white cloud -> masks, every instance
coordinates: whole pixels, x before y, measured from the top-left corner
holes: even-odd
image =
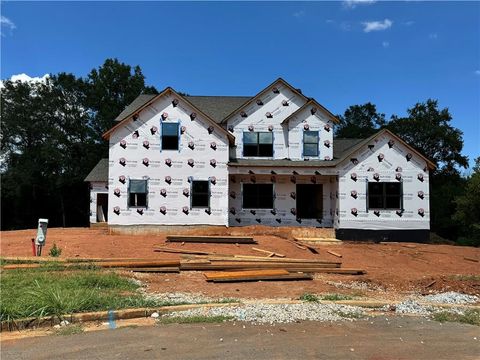
[[[293,13],[292,15],[297,18],[301,18],[301,17],[305,16],[305,12],[304,10],[300,10],[298,11]]]
[[[364,27],[363,31],[367,33],[373,31],[382,31],[391,28],[394,22],[388,19],[385,19],[383,22],[381,21],[361,22]]]
[[[1,17],[0,15],[0,26],[3,30],[3,28],[7,28],[10,32],[16,28],[16,25],[8,18],[2,15]],[[1,36],[5,36],[3,32],[3,31],[0,30],[0,32]]]
[[[430,39],[436,40],[438,38],[438,34],[436,33],[430,33],[429,36]]]
[[[390,45],[391,44],[387,41],[384,41],[383,40],[382,45],[384,48],[388,48]]]
[[[480,70],[477,70],[473,73],[475,73],[475,75],[480,75]]]
[[[375,3],[377,1],[375,0],[347,0],[342,2],[343,7],[349,9],[353,9],[359,5],[370,5]]]
[[[40,77],[31,77],[25,73],[21,73],[21,74],[12,75],[10,79],[9,80],[13,82],[18,82],[16,81],[23,82],[39,82],[46,83],[47,79],[51,76],[48,74],[46,74]],[[3,81],[0,81],[0,88],[3,88]]]

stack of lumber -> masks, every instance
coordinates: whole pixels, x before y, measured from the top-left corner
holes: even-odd
[[[229,271],[233,270],[238,271],[275,269],[288,270],[289,272],[320,273],[351,274],[351,275],[364,274],[364,270],[347,268],[341,268],[341,262],[336,262],[323,260],[305,259],[281,258],[243,258],[233,257],[207,256],[205,257],[197,257],[194,259],[184,260],[180,261],[180,270],[213,271],[217,271],[224,270]]]
[[[254,244],[258,243],[251,237],[239,236],[204,236],[182,235],[168,235],[166,238],[167,242],[195,243],[217,243],[240,244]]]
[[[249,270],[245,271],[225,272],[220,272],[206,273],[204,274],[207,281],[210,281],[215,283],[220,282],[227,282],[250,281],[257,281],[261,280],[265,281],[278,280],[312,280],[313,278],[310,274],[300,273],[292,273],[288,271],[284,270]]]

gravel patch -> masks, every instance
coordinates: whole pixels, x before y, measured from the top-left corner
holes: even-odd
[[[396,313],[401,314],[411,314],[422,315],[426,316],[430,315],[434,308],[430,306],[423,305],[412,299],[408,299],[408,300],[402,302],[396,305],[395,310]]]
[[[429,302],[449,304],[470,304],[475,303],[480,301],[479,297],[472,295],[468,295],[456,292],[445,292],[447,293],[442,293],[424,296],[423,299]]]
[[[200,304],[205,303],[226,302],[230,302],[227,300],[234,300],[236,299],[216,298],[208,297],[202,294],[188,293],[145,293],[146,298],[162,302],[166,302],[174,304]]]
[[[365,282],[355,281],[348,283],[329,281],[328,280],[324,282],[337,288],[340,288],[356,290],[365,291],[385,291],[380,286],[373,284]]]
[[[243,321],[261,324],[288,323],[305,320],[318,321],[334,321],[347,320],[352,321],[365,315],[364,310],[359,307],[331,304],[306,303],[294,304],[269,304],[256,303],[239,306],[230,306],[211,308],[204,307],[182,311],[174,312],[164,315],[164,317],[180,317],[203,316],[211,317],[214,316],[221,316],[230,317],[234,320]]]

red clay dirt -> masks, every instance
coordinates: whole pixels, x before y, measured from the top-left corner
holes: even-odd
[[[251,248],[255,247],[284,254],[288,257],[318,259],[338,261],[338,258],[326,252],[330,250],[341,254],[342,267],[363,269],[367,271],[366,275],[357,276],[324,274],[317,274],[313,281],[230,283],[215,284],[206,282],[202,272],[185,271],[179,274],[152,274],[128,273],[148,284],[148,291],[163,292],[179,292],[202,293],[208,296],[246,298],[296,298],[305,293],[348,293],[360,296],[390,298],[401,297],[412,292],[423,293],[446,291],[459,291],[470,294],[480,294],[480,262],[466,260],[465,257],[480,260],[480,248],[440,245],[396,243],[384,244],[345,242],[341,245],[325,245],[315,246],[320,254],[313,254],[309,251],[300,249],[288,241],[294,228],[239,227],[231,229],[215,230],[213,235],[252,235],[258,241],[257,245],[166,243],[165,238],[167,234],[149,235],[109,235],[106,228],[49,228],[43,257],[47,257],[49,248],[55,243],[62,251],[61,257],[103,258],[179,259],[181,254],[153,252],[155,247],[164,246],[180,249],[190,249],[223,254],[233,254],[263,256]],[[32,256],[31,238],[35,236],[37,230],[0,231],[0,244],[1,256]],[[197,235],[208,235],[208,229],[198,229]]]

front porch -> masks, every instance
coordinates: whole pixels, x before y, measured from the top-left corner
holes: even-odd
[[[293,169],[288,167],[268,168],[253,168],[231,167],[229,178],[229,226],[246,226],[253,225],[286,226],[333,228],[336,204],[337,179],[334,174],[324,171],[320,172],[311,168],[297,168]]]

